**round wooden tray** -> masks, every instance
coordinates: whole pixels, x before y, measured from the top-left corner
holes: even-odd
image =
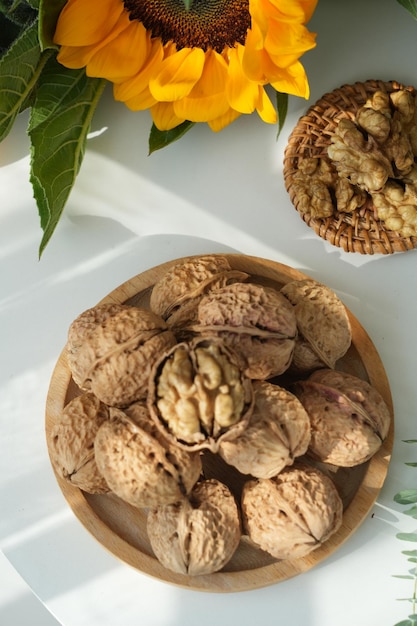
[[[308,213],[299,212],[299,199],[293,185],[293,177],[298,168],[299,158],[312,157],[322,158],[331,163],[327,155],[327,150],[336,127],[341,118],[349,118],[353,120],[359,108],[377,91],[389,93],[401,89],[408,89],[414,93],[414,88],[405,86],[394,81],[386,82],[378,80],[369,80],[348,85],[344,85],[324,95],[301,117],[290,135],[284,156],[284,175],[285,185],[292,202],[306,224],[312,228],[317,235],[347,252],[357,252],[363,254],[388,254],[410,250],[417,247],[417,237],[403,237],[396,232],[385,229],[383,223],[375,217],[375,211],[370,196],[364,207],[350,214],[335,211],[334,215],[327,218],[317,218]]]
[[[58,483],[70,507],[87,530],[116,557],[144,573],[166,582],[195,590],[215,592],[230,592],[243,591],[262,587],[286,580],[311,568],[325,559],[347,540],[363,521],[372,507],[384,482],[388,469],[393,442],[393,420],[390,433],[380,449],[369,462],[355,468],[338,470],[333,476],[345,506],[343,525],[325,544],[304,558],[280,561],[253,547],[243,538],[233,558],[222,571],[211,575],[190,577],[173,573],[163,567],[154,556],[146,532],[146,511],[134,508],[111,494],[91,495],[83,492],[56,475]],[[354,316],[348,310],[353,336],[352,344],[347,354],[337,363],[337,368],[368,380],[383,396],[393,415],[391,392],[384,367],[374,346],[366,332]],[[80,393],[71,376],[66,360],[64,348],[57,362],[51,380],[46,403],[46,437],[48,442],[51,430],[67,402]],[[254,281],[279,287],[290,281],[305,278],[304,274],[285,265],[254,257],[231,254],[227,256],[232,268],[249,273]],[[102,302],[125,303],[148,307],[150,292],[154,284],[171,266],[181,261],[178,259],[155,267],[134,277],[110,293]],[[220,478],[226,467],[211,456],[206,459],[207,470]]]

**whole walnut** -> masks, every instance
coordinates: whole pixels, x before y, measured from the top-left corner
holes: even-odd
[[[108,421],[108,407],[89,391],[71,400],[64,408],[59,421],[54,424],[48,436],[48,441],[52,465],[59,476],[75,486],[89,493],[105,493],[111,490],[103,476],[99,471],[95,461],[94,450],[94,443],[96,435],[101,425]]]
[[[84,332],[83,314],[70,326],[71,346],[77,345],[76,352],[72,351],[72,358],[68,365],[76,364],[76,376],[79,386],[83,389],[90,389],[103,402],[112,406],[123,407],[146,397],[150,372],[153,363],[161,353],[175,344],[177,340],[164,321],[157,315],[146,309],[132,306],[124,306],[115,310],[100,322],[91,327],[88,333]],[[81,338],[77,340],[77,331],[82,328]],[[90,310],[86,315],[88,319],[95,313]]]
[[[85,380],[85,376],[82,362],[79,363],[79,352],[90,335],[98,325],[105,321],[109,317],[125,309],[126,305],[115,303],[101,303],[81,313],[71,324],[69,328],[66,347],[66,355],[73,379],[80,388],[85,389],[89,389],[89,381]]]
[[[175,502],[189,493],[200,476],[202,467],[200,456],[196,453],[189,453],[169,443],[161,434],[151,419],[145,403],[135,403],[124,411],[117,409],[110,409],[110,418],[99,428],[95,440],[95,457],[98,468],[113,492],[123,500],[136,507],[145,508]]]
[[[245,428],[253,407],[253,392],[251,382],[241,371],[238,357],[220,341],[216,339],[199,339],[178,344],[165,353],[154,366],[148,396],[148,404],[150,412],[156,423],[165,435],[178,444],[188,449],[210,448],[215,453],[222,439],[235,437]]]
[[[220,442],[219,454],[227,463],[235,467],[243,474],[248,474],[260,478],[269,478],[276,475],[285,467],[293,464],[295,458],[306,453],[310,439],[310,423],[308,415],[298,398],[285,389],[277,385],[262,381],[256,381],[254,385],[255,399],[254,411],[246,428],[236,439]]]
[[[211,574],[222,569],[231,558],[239,545],[241,534],[239,511],[233,496],[227,486],[214,479],[198,482],[189,497],[182,499],[176,503],[159,507],[150,511],[147,520],[147,531],[153,551],[163,566],[174,572],[191,576]]]
[[[388,434],[391,420],[390,411],[382,396],[370,383],[350,374],[333,370],[324,369],[314,372],[307,380],[296,383],[293,390],[309,415],[311,428],[311,438],[308,452],[313,457],[327,463],[343,467],[352,467],[368,461],[377,451]]]
[[[334,291],[322,284],[312,279],[291,281],[282,287],[281,292],[293,306],[298,329],[291,369],[303,372],[325,367],[334,368],[338,359],[344,356],[351,345],[352,333],[349,318],[345,307]]]
[[[227,258],[223,255],[204,255],[179,262],[172,267],[157,281],[152,290],[150,300],[150,306],[152,310],[166,320],[169,326],[179,332],[182,327],[194,319],[199,299],[204,294],[215,288],[237,281],[242,281],[247,278],[247,274],[232,268]]]
[[[343,514],[343,503],[331,479],[317,469],[302,464],[284,470],[273,478],[252,480],[245,484],[242,495],[242,504],[243,526],[249,537],[256,545],[278,559],[287,559],[303,557],[319,547],[341,527]]]
[[[244,365],[245,374],[252,379],[265,379],[280,375],[288,369],[292,359],[297,331],[297,326],[294,312],[287,300],[279,291],[273,288],[251,283],[235,283],[213,291],[202,298],[198,307],[198,322],[194,329],[203,336],[217,336],[240,356]]]

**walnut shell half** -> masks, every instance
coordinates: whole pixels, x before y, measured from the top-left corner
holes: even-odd
[[[379,392],[367,382],[348,373],[327,369],[315,371],[307,380],[296,383],[294,391],[309,415],[311,427],[311,439],[308,453],[321,461],[343,467],[352,467],[368,461],[377,451],[388,434],[391,420],[390,410]]]
[[[185,498],[175,504],[160,507],[149,512],[147,523],[147,530],[153,551],[158,559],[166,568],[178,573],[191,576],[211,574],[223,568],[233,555],[239,544],[241,533],[239,511],[233,496],[227,486],[216,480],[212,479],[197,483],[189,498]]]
[[[245,484],[242,496],[242,509],[244,528],[254,543],[277,559],[297,558],[305,556],[323,544],[341,526],[343,514],[343,503],[331,479],[317,469],[304,465],[285,469],[274,478],[249,481]]]
[[[238,357],[218,339],[201,339],[179,343],[162,356],[154,366],[148,393],[148,404],[151,415],[163,433],[169,438],[189,450],[207,448],[216,453],[221,440],[235,437],[245,428],[253,407],[253,393],[251,381],[241,372]]]
[[[312,279],[303,279],[289,282],[281,288],[281,292],[293,306],[299,332],[297,337],[291,369],[299,371],[310,371],[324,367],[334,368],[337,360],[343,357],[351,345],[352,335],[351,327],[346,308],[334,291],[322,284]]]
[[[169,443],[160,433],[151,419],[145,404],[135,403],[125,412],[119,409],[110,409],[110,419],[99,428],[95,441],[95,457],[98,468],[115,494],[132,505],[141,508],[152,507],[177,501],[190,492],[200,476],[202,466],[199,453],[189,453]]]

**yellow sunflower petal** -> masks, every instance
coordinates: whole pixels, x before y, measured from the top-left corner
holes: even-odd
[[[201,76],[204,66],[205,54],[203,50],[199,48],[183,48],[164,59],[158,73],[150,82],[149,86],[151,92],[155,99],[161,102],[172,102],[188,96],[194,86]]]
[[[134,75],[139,71],[146,61],[150,51],[150,43],[148,34],[143,24],[137,21],[129,21],[119,34],[96,52],[89,61],[87,67],[87,75],[95,77],[104,77],[114,82],[118,82]]]
[[[277,121],[277,114],[276,110],[272,104],[271,101],[263,87],[259,86],[259,95],[258,102],[256,108],[258,114],[262,120],[266,123],[275,124]]]
[[[208,121],[208,124],[212,131],[216,132],[220,132],[222,130],[227,126],[236,120],[241,114],[237,111],[230,108],[227,112],[221,116],[213,120]]]
[[[177,116],[195,122],[203,122],[220,117],[228,110],[229,106],[225,92],[225,88],[227,77],[227,64],[224,58],[219,54],[213,50],[206,52],[205,64],[201,77],[188,96],[179,100],[174,103],[174,110]]]
[[[142,110],[151,106],[157,102],[149,90],[149,81],[156,71],[163,59],[163,49],[161,43],[157,40],[151,40],[151,48],[146,62],[138,73],[134,76],[114,86],[114,95],[116,100],[125,102],[128,107],[134,110]]]
[[[258,83],[248,79],[244,73],[242,67],[242,61],[244,50],[243,46],[237,45],[234,49],[230,51],[229,60],[229,64],[228,81],[226,87],[226,93],[229,104],[232,108],[241,113],[249,114],[255,110],[258,97],[259,96]]]
[[[150,111],[154,122],[157,128],[162,131],[166,131],[171,130],[186,120],[186,119],[177,117],[174,111],[173,103],[169,102],[159,102],[151,107]]]
[[[307,30],[304,26],[288,24],[284,24],[274,21],[271,25],[267,35],[264,41],[264,46],[270,55],[280,67],[284,67],[296,61],[305,52],[315,47],[315,35]]]
[[[310,91],[307,77],[304,68],[301,63],[298,61],[288,68],[284,69],[280,78],[271,82],[272,87],[278,91],[283,93],[287,93],[291,95],[295,95],[309,99]]]
[[[60,45],[77,46],[88,46],[99,42],[109,34],[119,19],[124,10],[123,2],[119,0],[100,0],[100,5],[98,8],[97,3],[84,0],[68,0],[61,12],[59,16],[54,38],[54,42]]]

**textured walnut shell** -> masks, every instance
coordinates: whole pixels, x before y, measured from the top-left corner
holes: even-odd
[[[123,500],[136,507],[145,508],[175,502],[190,492],[201,475],[201,461],[198,453],[189,453],[171,445],[159,432],[150,418],[146,405],[136,403],[127,410],[128,414],[119,409],[110,409],[111,419],[104,423],[98,431],[95,441],[95,456],[97,465],[112,491]]]
[[[161,318],[150,311],[139,307],[124,306],[93,327],[83,339],[82,345],[78,345],[76,353],[76,366],[78,383],[81,388],[91,389],[98,398],[108,405],[122,407],[146,397],[149,376],[152,365],[161,353],[176,343],[176,338]],[[74,343],[74,327],[71,332],[73,345]]]
[[[198,323],[195,330],[204,336],[218,336],[242,358],[247,376],[253,379],[265,379],[282,374],[289,367],[293,354],[297,329],[294,311],[286,298],[278,290],[251,283],[235,283],[213,291],[202,298],[198,307]]]
[[[200,297],[212,289],[238,280],[242,281],[246,279],[248,275],[237,270],[233,270],[227,258],[221,255],[205,255],[178,263],[169,269],[154,286],[151,293],[150,302],[151,310],[165,319],[170,327],[181,327],[195,317],[196,309]]]
[[[388,434],[391,418],[389,409],[379,392],[367,382],[347,373],[326,369],[315,371],[306,381],[297,382],[294,391],[309,415],[311,427],[311,439],[309,447],[309,454],[324,462],[344,467],[352,467],[368,461],[377,451]]]
[[[343,503],[331,479],[315,468],[302,465],[285,469],[275,477],[268,479],[260,479],[246,482],[242,496],[242,510],[244,529],[254,543],[277,559],[286,559],[304,557],[324,543],[341,526],[343,514]]]
[[[79,352],[85,342],[96,327],[110,317],[126,308],[126,305],[111,303],[102,303],[85,311],[78,316],[71,324],[68,331],[66,350],[67,361],[71,371],[73,379],[80,388],[87,390],[89,387],[89,381],[85,379],[82,361],[79,363]]]
[[[52,464],[57,474],[75,486],[89,493],[107,493],[110,489],[96,465],[94,453],[94,442],[97,432],[101,425],[108,420],[108,407],[102,403],[90,392],[86,392],[76,397],[65,406],[60,419],[53,427],[49,435],[49,446]]]
[[[293,306],[299,332],[296,343],[291,368],[300,371],[310,371],[324,367],[334,368],[337,360],[343,357],[351,345],[352,335],[350,323],[345,307],[333,290],[311,278],[297,281],[291,281],[282,287],[281,292]]]
[[[238,546],[241,535],[239,512],[233,496],[227,486],[216,480],[212,479],[197,483],[188,499],[185,498],[175,504],[162,506],[150,511],[147,520],[147,531],[153,551],[163,566],[172,571],[193,576],[210,574],[220,570],[230,560]]]
[[[253,408],[253,391],[251,382],[241,370],[238,357],[222,342],[216,338],[206,339],[199,338],[189,342],[179,343],[165,353],[154,366],[149,387],[148,404],[151,415],[165,436],[178,445],[190,450],[207,448],[216,453],[221,440],[235,438],[245,428]]]
[[[303,406],[296,396],[281,387],[267,382],[259,381],[254,383],[255,401],[254,409],[247,426],[241,435],[233,440],[220,442],[219,454],[227,463],[233,466],[243,474],[249,474],[258,478],[269,478],[276,475],[285,467],[292,464],[295,458],[306,453],[310,439],[310,423],[309,418]]]

